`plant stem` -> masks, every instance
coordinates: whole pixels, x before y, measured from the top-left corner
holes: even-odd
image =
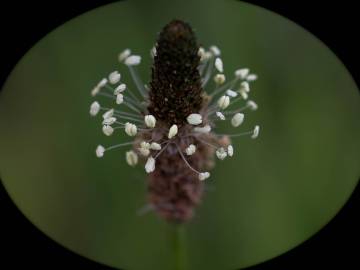
[[[187,262],[186,241],[186,230],[185,226],[181,224],[176,224],[174,230],[175,228],[174,246],[176,261],[176,270],[186,270],[187,268]]]

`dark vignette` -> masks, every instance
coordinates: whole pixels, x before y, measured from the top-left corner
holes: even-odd
[[[0,67],[0,82],[1,86],[18,60],[24,55],[27,50],[50,31],[72,18],[96,7],[115,1],[107,0],[98,1],[94,0],[65,2],[55,0],[50,2],[36,1],[17,1],[12,7],[10,2],[1,3],[0,29],[3,42],[1,43],[2,59]],[[0,185],[0,209],[2,216],[0,224],[1,246],[3,251],[0,256],[0,264],[2,269],[16,269],[22,266],[35,267],[42,269],[65,269],[69,268],[88,269],[112,269],[79,256],[67,250],[44,235],[22,215],[13,203],[2,185]],[[322,230],[299,246],[283,255],[264,263],[248,268],[252,270],[308,268],[318,266],[322,268],[333,267],[340,269],[359,269],[358,251],[354,248],[359,240],[359,223],[356,217],[359,210],[359,187],[357,187],[349,200],[340,212]],[[353,2],[344,0],[341,5],[329,2],[316,6],[314,2],[310,4],[305,1],[274,1],[250,0],[246,2],[261,6],[276,12],[292,20],[311,32],[331,48],[349,69],[359,86],[359,63],[354,60],[359,58],[359,43],[352,28],[357,26],[357,10]]]

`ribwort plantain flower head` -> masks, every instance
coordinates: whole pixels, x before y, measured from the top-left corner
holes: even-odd
[[[162,29],[150,54],[153,59],[149,86],[145,85],[137,72],[136,68],[141,62],[141,56],[132,54],[131,49],[126,49],[119,54],[118,61],[127,67],[133,80],[133,87],[121,81],[122,75],[117,71],[113,71],[105,78],[101,79],[91,91],[91,95],[98,98],[103,97],[111,99],[113,104],[103,106],[104,101],[94,101],[90,107],[90,115],[94,117],[102,111],[102,131],[108,137],[122,130],[131,140],[107,147],[100,145],[95,150],[97,157],[104,158],[108,151],[122,147],[129,148],[125,153],[125,160],[132,168],[142,163],[147,174],[148,203],[160,216],[171,222],[181,223],[190,220],[194,213],[194,209],[201,201],[204,185],[204,180],[208,179],[216,156],[220,161],[234,156],[234,148],[231,142],[231,137],[248,136],[253,139],[259,136],[260,127],[256,125],[253,130],[230,134],[222,134],[217,131],[217,122],[228,122],[234,128],[239,128],[245,120],[245,110],[254,111],[259,107],[253,100],[248,100],[250,92],[250,84],[257,79],[257,75],[250,73],[249,68],[242,68],[235,71],[233,79],[226,83],[225,68],[219,47],[210,46],[208,50],[200,46],[190,25],[180,20],[173,20]],[[238,106],[243,101],[243,105]]]

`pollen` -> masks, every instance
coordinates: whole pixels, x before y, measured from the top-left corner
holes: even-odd
[[[175,124],[171,126],[168,133],[168,138],[170,139],[174,137],[178,133],[178,129],[177,124],[176,126]]]
[[[202,123],[202,118],[201,114],[194,113],[190,114],[187,118],[187,122],[191,125],[198,125]]]
[[[144,119],[146,126],[150,128],[154,128],[156,124],[156,120],[154,116],[152,115],[146,115]]]

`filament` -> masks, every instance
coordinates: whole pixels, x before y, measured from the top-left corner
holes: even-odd
[[[154,158],[155,159],[166,149],[170,142],[168,142],[156,155]]]
[[[246,109],[250,107],[247,105],[245,106],[244,106],[236,110],[231,111],[223,112],[224,115],[233,114],[244,111]]]
[[[188,162],[182,152],[179,146],[178,145],[177,143],[176,146],[180,155],[185,163],[190,169],[198,174],[200,174],[200,172],[193,168]]]
[[[207,67],[206,73],[204,79],[202,83],[202,84],[203,89],[207,84],[213,72],[213,68],[214,62],[216,60],[212,60],[216,58],[211,58],[213,59],[209,60],[209,63]]]
[[[199,72],[201,76],[202,76],[205,70],[205,69],[209,63],[209,59],[206,59],[205,62],[204,62],[200,64],[198,70],[199,68]]]
[[[211,94],[210,93],[210,97],[212,97],[225,90],[229,88],[233,88],[234,87],[238,80],[238,78],[234,78],[233,80],[228,82],[222,86],[218,88],[215,88]]]
[[[109,147],[105,149],[106,151],[114,149],[120,147],[133,144],[133,141],[129,142],[128,142],[114,145]]]
[[[136,98],[133,93],[131,93],[131,91],[127,89],[128,91],[124,92],[124,100],[125,99],[129,102],[136,106],[138,106],[141,110],[142,105],[140,101]],[[97,94],[102,95],[108,97],[112,99],[116,99],[116,97],[114,95],[106,93],[102,93],[100,92]],[[105,87],[113,92],[115,91],[115,89],[108,85],[105,85]],[[133,96],[131,97],[126,97],[125,94],[128,92]],[[133,97],[135,97],[135,98],[136,99],[132,98]]]
[[[136,117],[140,119],[142,119],[142,115],[140,114],[136,114],[129,112],[121,111],[114,109],[114,115],[115,113],[119,115],[122,114],[128,116]],[[113,108],[102,107],[99,109],[103,110],[107,110],[106,111],[113,109]]]
[[[203,143],[216,149],[218,148],[218,147],[206,141],[199,138],[196,139]]]
[[[142,82],[140,77],[137,72],[133,67],[134,66],[128,66],[129,70],[136,87],[141,95],[145,98],[147,95],[146,90],[143,83]]]
[[[234,134],[215,134],[218,136],[222,136],[235,137],[248,135],[253,134],[253,130],[245,132]]]

